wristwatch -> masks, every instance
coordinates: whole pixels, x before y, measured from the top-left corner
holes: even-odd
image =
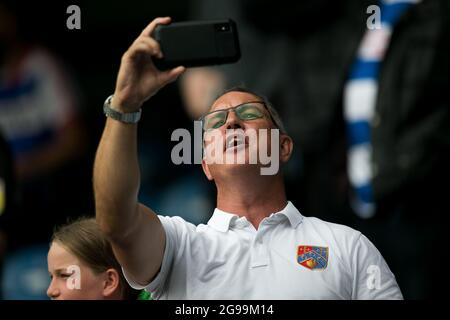
[[[104,113],[106,116],[124,123],[132,124],[136,123],[140,120],[142,111],[140,108],[138,112],[124,113],[123,113],[113,109],[111,106],[111,101],[114,95],[110,95],[105,101],[103,108]]]

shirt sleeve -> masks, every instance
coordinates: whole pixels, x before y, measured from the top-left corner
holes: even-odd
[[[136,283],[127,273],[125,269],[122,268],[123,275],[128,283],[133,289],[140,290],[144,289],[147,291],[152,293],[152,298],[158,300],[164,292],[164,288],[171,272],[173,262],[175,258],[175,252],[178,252],[179,240],[184,237],[181,233],[185,232],[186,226],[183,226],[187,223],[182,218],[176,217],[172,217],[158,216],[161,222],[165,232],[166,238],[163,260],[159,271],[155,278],[149,283],[144,285]]]
[[[352,299],[363,300],[402,300],[403,296],[393,274],[382,256],[375,246],[364,235],[360,234],[354,246],[352,257],[352,268],[354,273],[353,280],[353,290]]]

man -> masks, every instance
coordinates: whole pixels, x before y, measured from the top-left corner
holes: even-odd
[[[150,57],[162,57],[160,47],[151,35],[157,25],[170,23],[170,18],[157,18],[148,25],[123,56],[113,97],[105,102],[106,125],[97,153],[94,168],[94,185],[98,223],[110,239],[115,253],[130,284],[136,288],[144,288],[154,293],[155,299],[402,299],[402,295],[392,274],[379,252],[362,234],[344,226],[327,223],[315,218],[304,217],[286,198],[282,174],[261,175],[262,164],[249,164],[251,153],[272,145],[272,136],[266,140],[266,145],[252,145],[246,140],[229,139],[229,129],[238,129],[246,132],[257,131],[259,142],[262,129],[280,129],[278,150],[268,148],[271,154],[278,152],[281,165],[289,160],[294,145],[269,104],[260,97],[250,92],[230,91],[218,98],[203,119],[204,128],[224,138],[223,147],[215,152],[239,154],[244,151],[246,164],[215,163],[208,158],[208,151],[202,162],[202,167],[208,179],[215,182],[217,189],[217,207],[207,225],[194,226],[178,217],[162,217],[138,202],[139,178],[136,143],[137,127],[141,105],[167,83],[175,80],[184,70],[182,66],[166,71],[156,70]],[[241,106],[253,105],[255,112],[246,117]],[[217,114],[220,109],[221,122],[211,122],[211,113]],[[205,143],[206,148],[212,144]]]

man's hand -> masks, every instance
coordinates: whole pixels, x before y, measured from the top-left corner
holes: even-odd
[[[180,66],[170,70],[162,71],[158,70],[154,65],[152,61],[152,57],[162,58],[163,57],[159,43],[151,37],[152,33],[158,24],[169,24],[171,20],[168,16],[164,18],[156,18],[146,27],[122,57],[112,104],[115,109],[122,112],[136,112],[141,106],[146,101],[165,85],[177,79],[180,74],[184,72],[185,68]]]

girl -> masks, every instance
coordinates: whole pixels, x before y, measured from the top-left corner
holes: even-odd
[[[94,218],[83,218],[61,227],[54,232],[48,254],[48,265],[51,281],[46,294],[52,299],[74,300],[78,299],[87,300],[91,299],[104,300],[118,300],[137,299],[138,291],[132,289],[127,283],[122,274],[121,268],[114,255],[110,244],[98,227]]]

